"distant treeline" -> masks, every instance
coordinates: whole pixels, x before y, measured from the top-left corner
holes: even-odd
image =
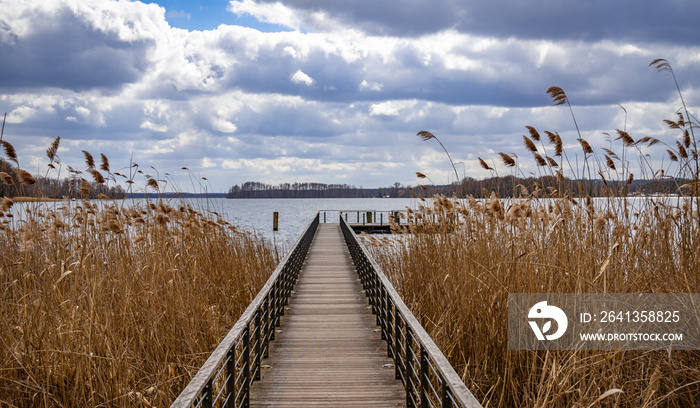
[[[627,196],[661,194],[680,194],[683,186],[687,186],[688,181],[675,179],[645,180],[637,180],[629,179],[625,181],[598,180],[576,180],[565,178],[560,179],[553,176],[522,178],[511,176],[505,176],[479,180],[471,178],[464,178],[460,184],[418,187],[408,188],[414,196],[431,196],[437,193],[449,196],[472,196],[478,198],[483,198],[495,192],[498,197],[514,197],[526,195],[538,190],[545,192],[540,194],[550,196],[595,197],[614,196]]]
[[[396,198],[429,197],[438,194],[455,197],[472,196],[478,198],[488,197],[493,192],[501,198],[527,195],[539,190],[540,196],[550,196],[569,195],[573,197],[626,196],[661,194],[677,194],[686,181],[673,179],[655,180],[636,180],[618,181],[558,179],[552,176],[525,178],[506,176],[479,180],[472,178],[464,178],[460,184],[404,186],[397,182],[391,186],[375,188],[360,188],[345,184],[301,183],[287,183],[273,185],[257,182],[249,182],[231,187],[225,198],[360,198],[381,197]]]
[[[364,198],[375,197],[368,190],[345,184],[328,184],[311,182],[299,183],[284,183],[277,185],[273,185],[257,182],[250,181],[242,184],[231,187],[226,195],[226,198]]]

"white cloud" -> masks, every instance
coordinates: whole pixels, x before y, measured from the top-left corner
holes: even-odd
[[[367,80],[363,80],[358,88],[362,91],[381,91],[384,85],[380,83],[376,82],[368,82]]]
[[[147,120],[142,123],[141,123],[140,127],[143,129],[151,130],[157,132],[167,132],[168,130],[168,126],[163,124],[156,124],[151,122]]]
[[[369,114],[372,116],[380,115],[391,116],[398,116],[401,110],[413,108],[417,102],[415,101],[392,100],[379,103],[371,104],[369,107]]]
[[[214,129],[224,133],[232,133],[236,132],[237,128],[235,124],[225,120],[221,119],[215,119],[212,124]]]
[[[30,119],[36,115],[38,110],[34,107],[26,106],[19,106],[11,111],[7,116],[6,123],[22,123]]]
[[[290,76],[290,79],[293,83],[302,84],[302,83],[308,86],[313,85],[314,81],[311,77],[306,74],[300,69]]]
[[[202,158],[202,165],[201,163],[202,168],[213,168],[217,167],[216,163],[214,161],[207,157],[203,157],[205,158]]]

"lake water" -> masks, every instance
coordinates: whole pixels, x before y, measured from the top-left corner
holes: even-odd
[[[218,212],[227,221],[268,238],[285,249],[289,248],[306,228],[317,212],[324,210],[349,211],[403,211],[408,206],[415,209],[420,201],[416,199],[386,198],[326,199],[250,199],[198,198],[184,199],[177,198],[163,200],[170,205],[176,207],[184,201],[191,204],[198,211]],[[54,211],[63,206],[81,205],[79,201],[68,201],[33,203],[18,202],[11,208],[16,224],[25,218],[25,210],[49,209]],[[116,201],[117,205],[127,207],[136,203],[144,206],[146,201],[156,202],[158,199],[127,199],[123,201]],[[273,212],[279,212],[278,231],[273,231]],[[326,218],[327,222],[338,222],[337,213],[327,213]],[[98,205],[115,203],[111,201],[92,200],[92,203]],[[355,213],[351,213],[351,223],[355,218]]]
[[[214,211],[220,214],[231,223],[263,236],[278,245],[285,250],[290,248],[318,211],[328,210],[344,211],[348,213],[350,223],[355,221],[356,211],[402,211],[407,207],[415,209],[421,202],[416,198],[372,198],[338,199],[212,199],[177,199],[165,200],[175,207],[184,200],[200,211]],[[672,205],[680,205],[678,198],[627,198],[631,211],[640,211],[649,204],[650,200],[665,202]],[[80,202],[63,201],[58,203],[17,203],[11,208],[17,220],[22,218],[22,209],[28,207],[46,207],[54,209],[63,205],[79,204]],[[605,211],[608,200],[603,198],[594,198],[594,206]],[[279,212],[279,231],[273,231],[273,212]],[[337,222],[337,213],[327,213],[326,218],[327,222]],[[144,202],[144,198],[137,200],[127,200],[122,203],[127,206],[134,202]],[[506,205],[511,200],[504,200]],[[92,203],[102,203],[98,200]]]
[[[385,198],[331,199],[317,199],[220,199],[210,200],[212,206],[216,208],[214,211],[226,213],[226,219],[235,224],[259,233],[280,245],[287,248],[292,245],[313,218],[317,212],[325,210],[356,211],[394,211],[405,210],[407,206],[415,209],[420,201],[416,199]],[[278,232],[273,231],[273,212],[279,212]],[[326,217],[327,222],[338,222],[337,215],[328,213]],[[355,217],[353,212],[350,216]]]

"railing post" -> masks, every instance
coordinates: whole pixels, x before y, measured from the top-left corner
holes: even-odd
[[[243,366],[242,368],[243,372],[242,376],[243,382],[242,386],[243,388],[243,406],[248,408],[250,401],[250,350],[251,346],[250,337],[250,325],[248,324],[245,329],[243,335]]]
[[[414,407],[413,400],[413,393],[414,389],[413,382],[413,345],[412,332],[409,326],[406,329],[406,340],[405,347],[406,345],[405,355],[405,377],[406,399],[406,404],[407,408],[411,408]]]
[[[291,293],[291,289],[293,285],[292,276],[294,270],[298,268],[299,258],[300,254],[296,253],[294,258],[294,262],[283,272],[284,276],[283,283],[284,281],[284,294],[283,292],[284,300],[284,305],[288,305],[289,297]],[[289,271],[291,267],[292,271]]]
[[[401,354],[400,350],[401,344],[400,345],[401,337],[401,321],[398,315],[398,309],[395,308],[394,321],[394,349],[395,357],[394,355],[395,369],[395,378],[400,380],[401,376]]]
[[[273,312],[273,323],[274,327],[278,327],[280,325],[279,310],[279,290],[280,282],[279,280],[274,283],[272,290],[273,294],[273,302],[272,306]],[[274,340],[274,334],[273,335]]]
[[[255,353],[254,364],[253,369],[255,373],[254,378],[255,381],[259,381],[261,378],[261,362],[262,344],[263,340],[262,338],[261,319],[261,311],[257,309],[255,316],[255,336],[254,334]]]
[[[380,299],[381,297],[379,293],[380,292],[379,279],[376,274],[372,274],[372,278],[373,286],[372,295],[373,313],[375,313],[376,319],[376,323],[379,327],[381,323],[381,310]]]
[[[386,314],[386,292],[382,286],[379,291],[379,301],[381,321],[380,327],[381,339],[386,340],[387,315]]]
[[[442,391],[441,400],[441,407],[444,408],[452,408],[452,399],[450,398],[449,389],[449,385],[448,387],[447,382],[443,379],[441,382]]]
[[[269,349],[268,345],[270,341],[274,339],[274,326],[271,322],[270,313],[270,294],[268,293],[262,305],[263,309],[264,322],[266,330],[263,334],[265,340],[264,351],[264,357],[269,357]]]
[[[201,405],[202,408],[212,408],[213,395],[213,379],[211,378],[210,377],[202,391],[204,394],[203,399]]]
[[[395,318],[395,313],[392,313],[392,304],[390,295],[388,291],[386,293],[386,315],[387,317],[385,330],[386,334],[387,350],[387,356],[393,358],[392,345],[393,347],[392,328],[392,322]]]
[[[235,347],[231,347],[228,351],[227,355],[226,372],[227,377],[226,386],[226,390],[229,397],[228,402],[227,400],[226,408],[234,408],[236,404],[235,399],[236,392],[235,391],[236,368],[235,364],[236,360],[235,351]]]
[[[428,374],[429,368],[427,352],[426,352],[424,347],[421,343],[420,350],[420,390],[420,394],[421,408],[428,408],[429,406],[428,396],[429,390],[429,378]]]

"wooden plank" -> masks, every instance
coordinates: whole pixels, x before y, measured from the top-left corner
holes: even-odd
[[[386,354],[387,345],[381,338],[358,279],[338,224],[320,224],[316,237],[308,253],[306,262],[275,340],[270,345],[270,357],[264,360],[261,380],[253,384],[251,391],[251,406],[258,407],[280,406],[289,407],[315,407],[319,406],[348,407],[401,407],[405,405],[405,392],[400,381],[394,378],[393,362]]]

